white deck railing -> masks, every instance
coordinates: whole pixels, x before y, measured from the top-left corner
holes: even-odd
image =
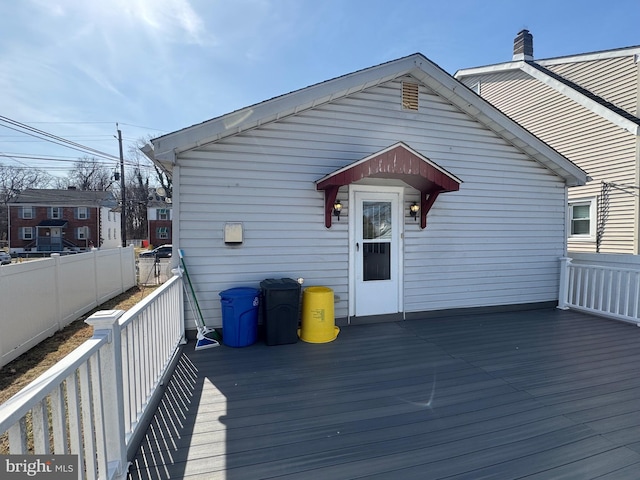
[[[630,260],[627,264],[629,268],[605,262],[597,265],[591,257],[592,264],[574,263],[571,258],[561,258],[561,269],[559,303],[558,307],[564,309],[569,308],[628,322],[640,325],[640,268]],[[606,256],[602,254],[602,259],[606,261]]]
[[[159,388],[184,336],[183,315],[183,290],[181,276],[175,276],[128,312],[110,310],[97,312],[85,321],[94,327],[94,336],[26,387],[0,407],[0,435],[8,431],[9,454],[77,454],[80,460],[80,479],[125,479],[129,460],[135,455],[139,436],[144,433],[146,415],[152,415],[156,395],[163,393]]]

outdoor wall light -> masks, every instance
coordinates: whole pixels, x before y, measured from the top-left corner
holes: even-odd
[[[340,200],[337,199],[334,204],[333,207],[333,215],[337,217],[338,221],[340,220],[340,214],[342,209],[342,205],[340,201]]]
[[[410,205],[409,212],[411,217],[415,219],[413,220],[417,220],[417,215],[419,211],[420,207],[416,202],[414,202]]]

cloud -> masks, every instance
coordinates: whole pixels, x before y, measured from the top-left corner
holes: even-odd
[[[166,41],[199,44],[207,43],[209,39],[206,30],[204,21],[196,12],[187,0],[116,0],[129,17],[129,20],[135,23],[139,20],[156,35],[161,35]]]

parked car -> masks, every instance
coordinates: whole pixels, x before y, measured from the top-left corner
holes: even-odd
[[[0,251],[0,265],[3,265],[10,264],[12,259],[10,254],[4,251]]]
[[[147,258],[154,257],[157,259],[162,258],[170,258],[172,255],[172,244],[166,244],[155,248],[155,249],[139,253],[139,257]]]

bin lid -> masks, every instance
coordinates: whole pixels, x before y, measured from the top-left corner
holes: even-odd
[[[261,282],[260,285],[262,289],[267,290],[271,289],[284,290],[300,289],[300,284],[296,280],[289,278],[283,278],[279,279],[266,279]]]
[[[249,296],[253,297],[259,295],[260,291],[258,289],[250,287],[237,287],[225,290],[219,293],[219,296],[225,298],[247,297]]]

